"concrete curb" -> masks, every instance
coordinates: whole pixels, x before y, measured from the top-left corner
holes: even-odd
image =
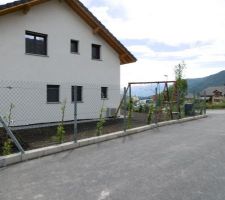
[[[25,161],[38,158],[49,155],[57,153],[64,151],[70,150],[89,145],[99,143],[106,141],[133,134],[139,133],[144,131],[153,129],[159,127],[186,122],[194,120],[201,119],[207,117],[207,115],[200,115],[198,116],[190,117],[182,119],[163,122],[158,123],[135,128],[127,130],[126,132],[122,131],[120,131],[108,134],[90,138],[80,140],[76,143],[72,142],[64,143],[59,145],[55,145],[38,149],[26,151],[25,154],[18,153],[6,156],[4,156],[0,157],[0,168],[3,167]]]

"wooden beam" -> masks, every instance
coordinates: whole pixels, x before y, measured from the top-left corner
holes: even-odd
[[[153,84],[166,83],[176,83],[176,81],[155,81],[151,82],[129,82],[129,85],[142,84]]]
[[[25,3],[21,4],[8,8],[1,10],[0,11],[0,16],[15,12],[20,10],[24,10],[24,7],[29,6],[31,8],[33,6],[38,5],[45,2],[50,1],[51,0],[35,0]]]
[[[122,54],[121,56],[120,54],[120,59],[122,60],[128,55],[126,54]]]
[[[31,6],[28,5],[24,6],[23,10],[23,14],[25,14],[25,15],[29,12],[30,8],[30,7]]]
[[[100,27],[99,26],[93,29],[93,33],[96,34],[100,31]]]

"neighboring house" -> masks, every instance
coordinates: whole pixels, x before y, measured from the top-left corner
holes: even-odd
[[[0,5],[0,72],[0,114],[4,115],[7,111],[11,102],[15,105],[13,112],[13,126],[60,121],[61,117],[60,111],[61,103],[65,98],[67,100],[65,120],[73,120],[73,102],[74,98],[73,89],[73,85],[78,85],[78,119],[87,119],[98,118],[103,102],[105,108],[117,108],[120,102],[120,65],[136,62],[136,59],[106,28],[79,0],[21,0],[4,5]]]
[[[204,96],[208,99],[208,102],[214,103],[218,103],[224,101],[225,99],[225,86],[218,86],[214,87],[209,87],[205,89],[205,90],[200,93],[201,95],[201,97],[205,97]]]
[[[193,94],[192,93],[188,93],[185,97],[185,98],[187,101],[191,101],[195,98]]]

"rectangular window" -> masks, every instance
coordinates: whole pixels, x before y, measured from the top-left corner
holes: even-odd
[[[81,86],[77,86],[77,100],[78,102],[82,102],[83,101],[82,94],[83,87]],[[71,99],[73,103],[74,101],[74,86],[72,86],[71,89]]]
[[[59,90],[60,86],[58,85],[47,85],[47,102],[50,103],[59,103]]]
[[[79,41],[75,40],[71,40],[71,53],[79,53]]]
[[[93,44],[92,45],[92,59],[95,59],[100,60],[101,58],[101,45]]]
[[[107,99],[108,97],[108,87],[101,87],[101,98],[103,99]]]
[[[39,55],[47,55],[47,35],[39,33],[29,32],[31,31],[26,31],[25,36],[26,49],[26,53],[34,54]]]

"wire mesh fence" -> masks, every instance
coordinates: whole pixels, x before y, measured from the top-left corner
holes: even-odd
[[[127,128],[137,127],[136,126],[162,122],[165,121],[181,119],[181,118],[199,115],[206,113],[206,100],[205,96],[195,95],[190,98],[187,97],[186,92],[182,92],[177,86],[176,81],[163,81],[161,82],[156,82],[134,83],[130,83],[128,87],[124,92],[126,94],[125,103],[121,107],[121,112],[127,114]],[[141,91],[142,96],[140,99],[140,92]]]
[[[28,150],[65,142],[73,141],[118,131],[125,131],[128,129],[141,126],[148,124],[160,122],[197,114],[202,114],[204,109],[204,101],[197,97],[188,101],[181,98],[176,86],[175,82],[158,82],[145,84],[145,88],[142,84],[131,84],[122,92],[119,85],[107,85],[85,84],[58,82],[53,83],[33,82],[0,81],[0,115],[7,126],[24,149]],[[0,155],[18,151],[18,148],[14,145],[15,141],[9,135],[6,129],[0,123]],[[138,93],[143,89],[145,93]]]

